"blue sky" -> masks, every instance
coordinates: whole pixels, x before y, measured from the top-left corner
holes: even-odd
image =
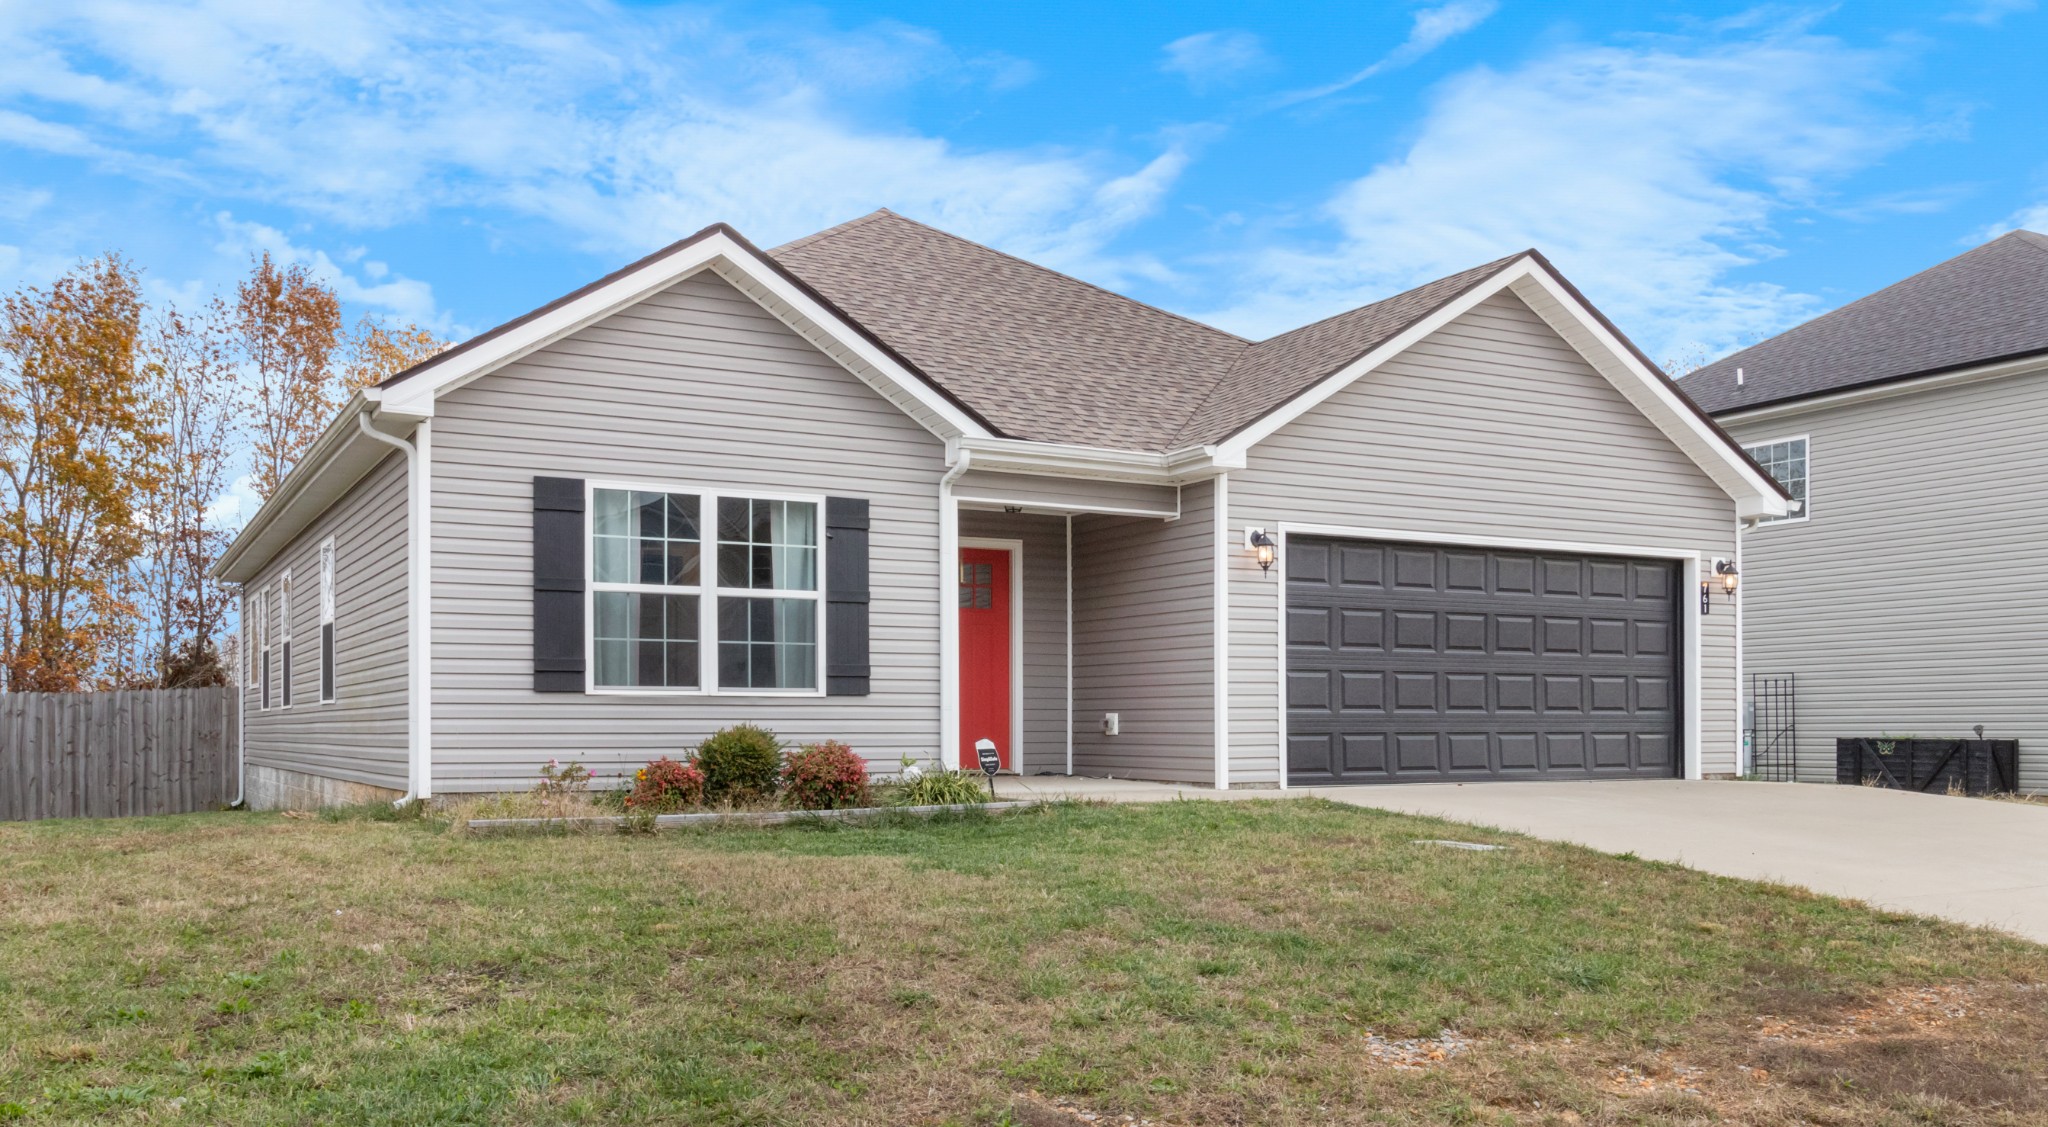
[[[0,288],[45,281],[80,256],[118,248],[146,266],[156,296],[188,302],[232,280],[257,248],[313,263],[355,307],[463,336],[508,318],[710,221],[727,220],[763,246],[884,206],[1251,336],[1267,335],[1529,245],[1539,246],[1655,358],[1716,354],[1850,299],[2019,224],[2048,230],[2047,16],[2026,0],[1956,0],[1829,6],[1447,0],[1416,4],[963,4],[922,0],[837,6],[609,4],[431,6],[364,0],[0,3]]]

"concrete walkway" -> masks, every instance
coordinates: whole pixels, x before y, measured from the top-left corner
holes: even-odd
[[[1164,801],[1176,798],[1246,799],[1314,796],[1359,806],[1430,815],[1684,865],[1722,875],[1795,885],[1888,908],[2005,930],[2039,942],[2048,942],[2048,807],[1844,786],[1703,781],[1493,783],[1217,791],[1205,787],[1096,779],[1036,777],[998,781],[1003,797],[1060,795],[1115,801]]]

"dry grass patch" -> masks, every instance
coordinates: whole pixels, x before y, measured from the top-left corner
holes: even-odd
[[[424,821],[339,821],[242,815],[0,828],[0,1116],[45,1122],[181,1117],[190,1122],[855,1124],[1146,1123],[2025,1123],[2040,1117],[2043,949],[1988,933],[1873,912],[1824,898],[1419,819],[1307,801],[1049,808],[997,816],[618,837],[476,838]],[[1516,847],[1477,853],[1414,844],[1446,835]]]

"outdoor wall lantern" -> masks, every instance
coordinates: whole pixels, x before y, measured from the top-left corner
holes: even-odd
[[[1277,557],[1277,544],[1264,528],[1247,529],[1246,541],[1248,546],[1254,553],[1261,570],[1269,572]]]
[[[1702,580],[1700,593],[1702,614],[1710,613],[1710,592],[1716,584],[1732,602],[1739,585],[1739,573],[1732,561],[1722,558],[1712,560],[1711,577]]]

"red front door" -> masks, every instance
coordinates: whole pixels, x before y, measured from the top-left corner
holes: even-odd
[[[979,769],[975,743],[984,738],[995,742],[1003,769],[1013,768],[1011,740],[1011,599],[1010,554],[1007,550],[964,548],[960,552],[958,595],[960,622],[960,766],[967,770]]]

